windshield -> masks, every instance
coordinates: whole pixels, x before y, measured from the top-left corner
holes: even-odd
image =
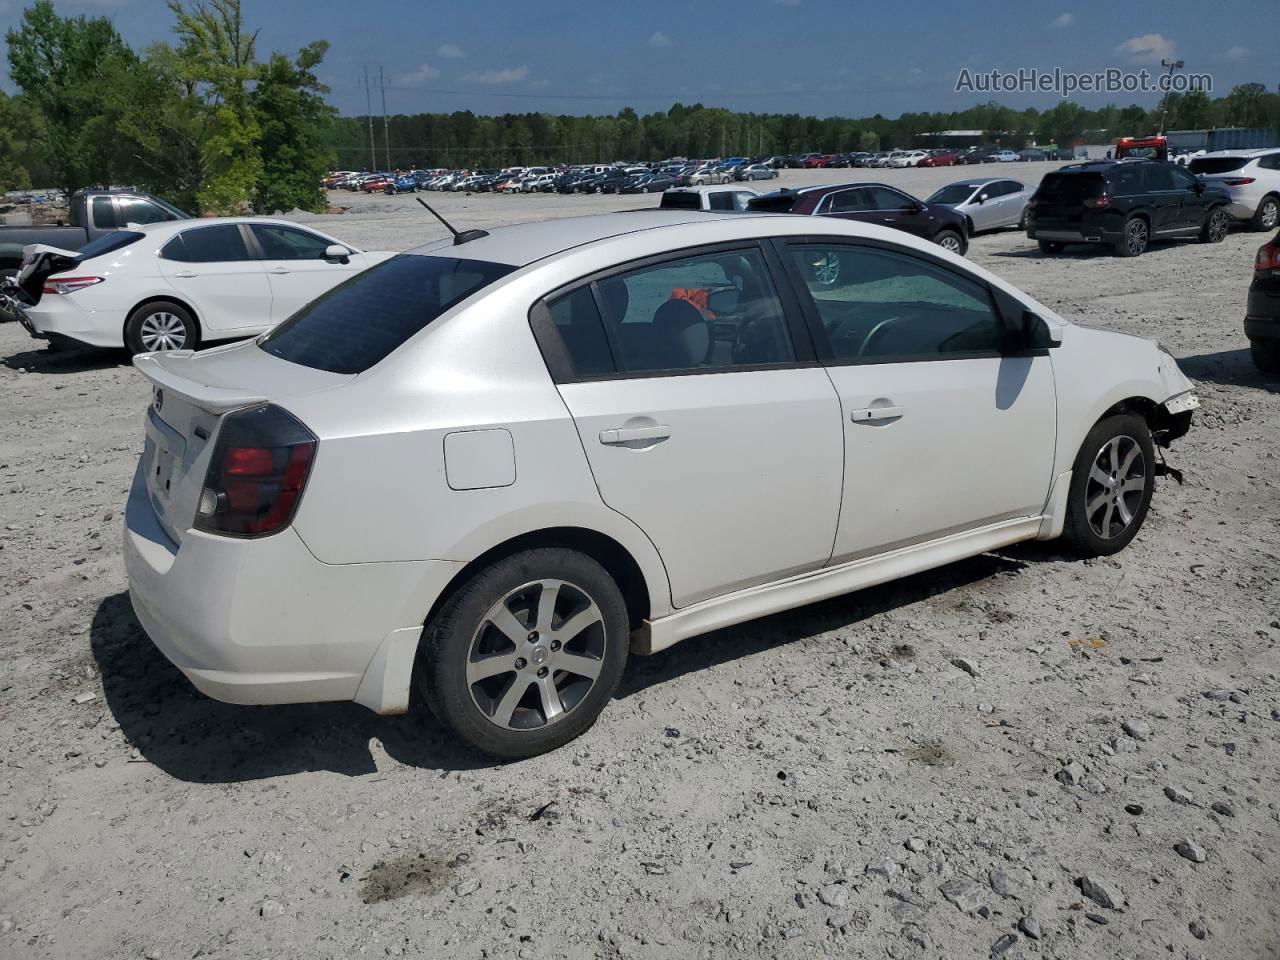
[[[365,270],[309,304],[257,341],[260,348],[273,355],[294,363],[334,373],[358,374],[375,365],[444,313],[488,285],[517,269],[513,266],[476,260],[401,254]]]
[[[1209,158],[1204,157],[1191,160],[1189,165],[1191,172],[1200,175],[1209,174],[1209,175],[1233,172],[1242,169],[1249,160],[1244,157],[1219,157]]]
[[[959,204],[965,202],[974,192],[976,185],[972,184],[953,184],[942,188],[929,197],[926,202],[930,203],[951,204]]]

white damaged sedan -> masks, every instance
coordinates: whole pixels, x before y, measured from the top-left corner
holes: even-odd
[[[141,355],[134,362],[154,386],[143,451],[127,506],[124,545],[133,609],[157,646],[206,694],[243,705],[349,699],[390,715],[422,702],[469,744],[500,758],[526,757],[563,744],[589,728],[613,694],[630,653],[647,654],[696,635],[1027,540],[1065,537],[1080,555],[1115,554],[1140,532],[1162,465],[1156,451],[1187,432],[1197,400],[1173,358],[1149,340],[1077,327],[971,262],[897,231],[837,220],[649,210],[473,231],[384,261],[314,302],[256,341],[204,351]]]

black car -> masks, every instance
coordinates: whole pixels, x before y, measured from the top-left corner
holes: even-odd
[[[619,193],[660,193],[675,185],[675,178],[671,175],[663,173],[639,174],[625,182],[619,189]]]
[[[1280,232],[1272,240],[1259,249],[1256,256],[1253,279],[1249,291],[1244,329],[1250,343],[1253,362],[1261,370],[1268,373],[1280,373]]]
[[[574,192],[599,193],[617,193],[630,175],[618,168],[613,168],[605,172],[584,177],[574,185]]]
[[[748,211],[837,217],[899,229],[935,243],[959,255],[965,255],[968,239],[967,218],[950,207],[939,204],[927,204],[893,187],[878,183],[848,183],[790,190],[786,189],[751,199],[747,205]]]
[[[1225,188],[1205,182],[1170,162],[1152,160],[1112,160],[1070,164],[1046,175],[1027,206],[1026,224],[1028,237],[1037,240],[1043,253],[1060,253],[1067,243],[1098,243],[1111,245],[1120,256],[1139,256],[1153,240],[1196,237],[1202,242],[1219,242],[1226,236],[1231,218],[1227,208],[1232,199]]]

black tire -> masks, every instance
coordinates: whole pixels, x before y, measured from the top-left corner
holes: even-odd
[[[934,237],[933,241],[940,246],[949,249],[961,256],[965,256],[967,251],[967,241],[961,232],[948,228],[940,230]]]
[[[0,322],[17,321],[17,315],[6,309],[0,307]],[[14,277],[18,274],[19,270],[15,268],[0,269],[0,281]]]
[[[1129,413],[1106,418],[1094,426],[1087,435],[1074,462],[1063,537],[1080,555],[1090,557],[1112,555],[1127,546],[1139,531],[1146,517],[1154,489],[1155,453],[1149,426],[1143,418]],[[1112,441],[1119,441],[1123,457],[1136,448],[1141,454],[1141,483],[1137,484],[1138,470],[1136,462],[1130,466],[1130,483],[1117,487],[1104,486],[1094,472],[1099,460],[1105,460],[1111,467],[1110,477],[1116,478],[1122,463],[1111,462],[1111,453],[1106,452]],[[1117,520],[1122,521],[1126,509],[1131,519],[1117,527]],[[1109,492],[1119,493],[1108,505]],[[1095,522],[1091,522],[1089,505],[1096,505],[1092,515]],[[1109,471],[1098,466],[1099,473],[1106,477]]]
[[[1230,222],[1230,216],[1224,207],[1218,207],[1210,212],[1202,228],[1198,240],[1202,243],[1219,243],[1224,240],[1229,230]]]
[[[195,319],[187,308],[177,303],[169,301],[154,301],[136,308],[130,315],[126,322],[124,334],[125,346],[132,356],[155,349],[144,341],[147,335],[144,329],[148,319],[160,314],[166,314],[177,319],[183,328],[182,343],[164,349],[198,349],[200,338],[199,327]]]
[[[1272,374],[1280,374],[1280,340],[1250,340],[1251,357],[1254,364],[1261,372]]]
[[[519,552],[478,571],[450,596],[424,629],[415,672],[415,690],[439,720],[475,749],[504,761],[525,758],[553,750],[581,735],[592,725],[612,697],[625,667],[629,646],[629,619],[622,593],[608,572],[596,560],[569,548],[545,547]],[[536,681],[515,670],[469,685],[465,671],[474,642],[484,643],[495,628],[483,626],[489,610],[524,587],[545,580],[559,580],[570,586],[569,601],[584,597],[598,607],[600,631],[593,624],[580,633],[598,645],[599,673],[584,694],[557,718],[548,723]],[[524,683],[524,695],[517,706],[521,729],[514,713],[509,724],[500,724],[479,707],[477,698],[491,697],[497,715],[501,698],[517,683]],[[533,653],[515,663],[533,670]],[[557,671],[549,676],[554,685],[563,672]],[[533,623],[531,611],[518,623]],[[509,654],[516,658],[522,651],[513,645]],[[578,641],[571,636],[564,641],[567,648]]]
[[[1280,220],[1280,201],[1274,196],[1266,196],[1249,222],[1249,229],[1255,232],[1269,231],[1275,229]]]
[[[1039,249],[1042,254],[1051,255],[1060,254],[1065,248],[1065,244],[1058,241],[1052,241],[1041,239],[1037,241]]]
[[[1143,217],[1130,217],[1124,224],[1120,238],[1116,241],[1115,248],[1116,254],[1121,257],[1134,257],[1139,256],[1147,250],[1150,240],[1150,228],[1148,223]]]

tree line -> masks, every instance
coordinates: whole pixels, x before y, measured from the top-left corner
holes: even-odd
[[[68,192],[90,185],[129,185],[148,189],[189,210],[222,213],[323,208],[320,179],[333,163],[330,126],[336,116],[315,73],[328,48],[325,41],[311,43],[292,56],[280,52],[259,58],[256,32],[245,27],[240,0],[172,0],[174,42],[152,45],[140,54],[130,48],[107,18],[60,17],[49,0],[37,0],[6,35],[10,75],[20,94],[0,96],[0,187],[54,186]]]
[[[372,151],[368,116],[338,118],[332,126],[330,145],[342,169],[430,168],[443,167],[488,168],[515,164],[582,163],[686,157],[763,156],[804,152],[871,151],[923,145],[927,134],[952,129],[979,130],[988,143],[1017,148],[1031,144],[1067,146],[1078,140],[1107,142],[1118,137],[1151,134],[1160,128],[1163,107],[1163,129],[1196,129],[1225,126],[1280,127],[1280,93],[1270,93],[1262,83],[1247,83],[1214,100],[1202,91],[1170,95],[1154,108],[1110,105],[1091,111],[1067,99],[1046,110],[1017,110],[991,101],[956,112],[905,113],[892,120],[879,115],[859,118],[744,113],[706,106],[675,104],[670,110],[642,115],[628,107],[611,116],[582,116],[533,113],[486,116],[467,111],[391,116],[385,132],[381,116],[373,118]]]

